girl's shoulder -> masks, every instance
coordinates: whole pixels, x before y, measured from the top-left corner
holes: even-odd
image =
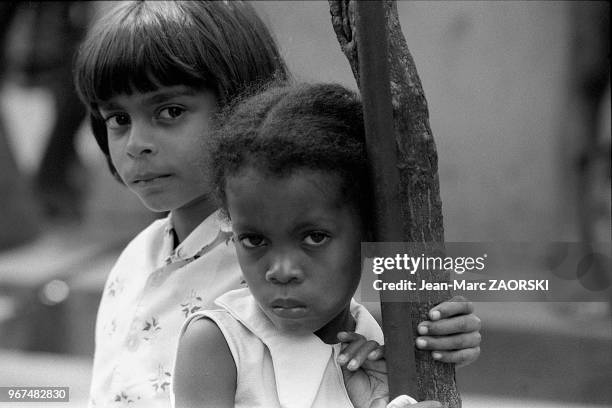
[[[202,406],[202,401],[207,403],[203,406],[233,406],[237,377],[237,372],[235,359],[227,341],[219,326],[204,313],[199,313],[189,318],[181,331],[174,372],[174,391],[177,401],[183,406]]]
[[[156,219],[144,229],[137,234],[125,247],[121,253],[120,258],[133,253],[140,254],[140,257],[147,253],[158,251],[163,244],[165,237],[172,233],[171,230],[171,225],[168,217],[164,218]]]
[[[215,308],[217,309],[204,310],[194,313],[186,319],[180,331],[180,339],[186,337],[200,341],[204,341],[210,336],[216,336],[221,335],[232,353],[234,359],[239,360],[242,355],[260,341],[239,319],[228,310],[222,307]]]
[[[154,242],[163,239],[164,235],[170,234],[172,226],[169,216],[157,219],[156,219],[150,224],[136,235],[130,242],[126,248],[132,245],[145,242]]]
[[[207,341],[208,337],[222,335],[238,368],[243,364],[249,365],[257,364],[253,361],[263,359],[265,345],[260,337],[260,333],[249,324],[245,324],[245,312],[251,319],[249,323],[256,324],[261,321],[261,316],[253,316],[252,311],[247,310],[245,306],[252,307],[248,301],[249,294],[248,289],[244,288],[231,291],[219,297],[216,302],[217,308],[213,309],[198,311],[186,319],[180,331],[181,343],[185,337],[193,341]],[[215,326],[214,330],[211,325]],[[239,301],[247,301],[242,303]]]
[[[157,266],[164,253],[169,251],[170,240],[168,234],[167,227],[168,223],[167,218],[153,221],[151,224],[139,233],[125,246],[118,256],[108,277],[109,281],[116,278],[129,276],[133,277],[148,273]]]

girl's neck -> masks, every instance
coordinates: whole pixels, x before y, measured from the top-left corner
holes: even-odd
[[[203,196],[179,208],[171,211],[173,227],[176,235],[176,246],[183,242],[188,235],[200,224],[218,208],[208,196]]]
[[[348,304],[347,307],[323,327],[314,333],[316,335],[326,344],[334,344],[339,342],[337,334],[342,331],[355,331],[356,322],[351,314]]]

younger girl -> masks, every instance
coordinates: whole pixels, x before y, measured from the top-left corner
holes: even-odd
[[[360,280],[362,262],[360,244],[369,237],[371,201],[361,105],[355,94],[337,85],[303,85],[295,87],[274,87],[240,104],[220,131],[217,145],[213,150],[213,178],[223,210],[231,221],[238,260],[248,287],[230,292],[216,299],[217,309],[196,313],[185,323],[175,366],[176,405],[180,407],[385,407],[388,392],[384,367],[374,367],[370,361],[357,371],[342,370],[336,361],[339,354],[338,332],[352,331],[380,340],[380,329],[375,322],[355,313],[349,304]],[[435,406],[429,402],[419,406]]]

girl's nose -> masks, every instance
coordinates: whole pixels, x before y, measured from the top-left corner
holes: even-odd
[[[283,256],[281,257],[277,257],[272,263],[265,276],[267,281],[278,284],[301,283],[304,279],[304,272],[298,261],[289,256]]]
[[[157,148],[153,138],[153,130],[146,126],[135,123],[133,123],[131,128],[129,137],[126,148],[127,155],[133,158],[138,158],[145,155],[152,155],[157,153]]]

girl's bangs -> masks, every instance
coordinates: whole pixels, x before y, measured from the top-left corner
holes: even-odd
[[[190,47],[185,44],[181,36],[167,35],[167,30],[160,31],[160,27],[149,24],[137,25],[126,21],[121,26],[112,31],[108,30],[93,40],[96,45],[86,52],[86,68],[80,86],[84,98],[94,105],[107,100],[116,95],[138,92],[144,93],[154,91],[161,86],[186,85],[198,88],[207,86],[204,75],[196,60],[186,52]]]

